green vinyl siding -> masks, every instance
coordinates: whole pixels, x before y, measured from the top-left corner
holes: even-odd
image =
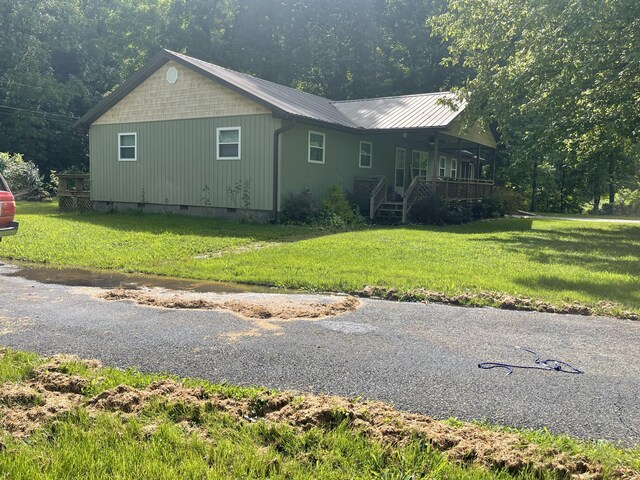
[[[409,156],[412,146],[400,134],[360,135],[298,123],[295,128],[281,135],[281,163],[280,188],[281,198],[290,193],[296,193],[308,188],[315,196],[322,196],[328,185],[337,184],[346,191],[353,191],[354,177],[363,176],[384,175],[387,179],[388,185],[392,185],[394,176],[395,154],[396,146],[406,148]],[[308,160],[308,145],[309,131],[325,134],[325,164],[311,163]],[[360,141],[372,142],[371,168],[360,168]],[[410,171],[408,164],[405,169],[408,175]]]
[[[90,133],[91,198],[95,201],[105,201],[178,205],[223,207],[232,208],[242,206],[239,194],[235,204],[229,192],[239,183],[250,182],[251,209],[268,210],[272,208],[273,168],[273,132],[282,125],[280,121],[267,114],[241,116],[103,125],[91,125]],[[229,161],[216,160],[216,127],[241,127],[241,159]],[[118,162],[118,133],[137,133],[137,162]]]

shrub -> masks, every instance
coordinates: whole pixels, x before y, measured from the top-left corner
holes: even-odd
[[[298,194],[289,193],[283,201],[282,208],[282,221],[285,223],[311,223],[316,219],[320,211],[317,201],[309,189],[304,189]]]
[[[324,197],[322,201],[322,208],[320,214],[319,223],[322,225],[339,228],[361,225],[364,223],[364,218],[360,215],[358,207],[350,203],[344,191],[338,185],[330,185],[327,189]]]
[[[413,223],[432,225],[445,225],[453,222],[455,214],[453,216],[449,207],[441,198],[432,196],[416,201],[409,212],[409,220]]]
[[[637,216],[640,215],[640,185],[637,189],[622,188],[617,193],[616,203],[612,204],[606,203],[602,205],[599,213],[607,215]]]
[[[300,223],[322,227],[341,228],[358,226],[364,224],[364,219],[359,213],[357,207],[351,204],[343,190],[338,186],[332,185],[327,188],[325,195],[320,205],[308,188],[296,194],[291,193],[284,199],[282,207],[282,221],[286,223]]]
[[[44,179],[40,174],[38,167],[30,161],[25,161],[21,154],[12,154],[0,152],[0,171],[7,181],[14,194],[27,199],[40,200],[49,196],[46,190]]]
[[[524,200],[520,195],[511,189],[495,188],[491,196],[483,198],[482,201],[475,204],[471,207],[471,215],[473,219],[494,218],[501,217],[507,214],[514,213],[523,207]]]

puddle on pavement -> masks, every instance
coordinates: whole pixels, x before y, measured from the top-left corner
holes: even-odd
[[[10,277],[17,277],[46,284],[54,284],[81,287],[97,287],[106,289],[121,288],[134,288],[143,287],[206,293],[301,293],[294,291],[260,286],[201,280],[193,280],[159,276],[138,274],[127,274],[115,272],[99,272],[76,268],[62,269],[35,267],[16,264],[12,266],[5,264],[3,265],[10,268],[3,276]]]

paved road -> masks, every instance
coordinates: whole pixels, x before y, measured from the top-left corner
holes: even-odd
[[[629,445],[640,444],[640,364],[639,360],[640,322],[600,318],[364,300],[360,309],[331,319],[279,322],[280,330],[264,330],[254,323],[223,312],[161,309],[137,305],[130,302],[109,302],[95,298],[97,289],[50,285],[1,275],[11,270],[11,266],[0,266],[0,344],[43,354],[74,353],[120,367],[134,366],[145,371],[164,371],[218,381],[372,398],[392,403],[399,408],[445,418],[450,416],[522,427],[544,427],[584,438],[617,440]],[[476,365],[484,361],[503,361],[531,364],[531,355],[515,348],[519,345],[533,348],[542,354],[567,361],[586,372],[579,376],[546,371],[518,370],[508,377],[503,369],[481,370]],[[260,301],[262,294],[236,294],[238,298]]]

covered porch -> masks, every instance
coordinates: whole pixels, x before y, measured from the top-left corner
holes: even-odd
[[[372,219],[384,217],[392,218],[407,224],[409,213],[418,200],[431,197],[436,197],[450,203],[468,203],[480,201],[492,194],[495,175],[495,142],[491,133],[482,133],[478,131],[461,132],[456,128],[445,131],[430,130],[409,132],[388,139],[395,144],[395,158],[378,160],[388,162],[394,167],[385,175],[358,176],[354,178],[354,192],[357,198],[361,199],[361,210]]]

